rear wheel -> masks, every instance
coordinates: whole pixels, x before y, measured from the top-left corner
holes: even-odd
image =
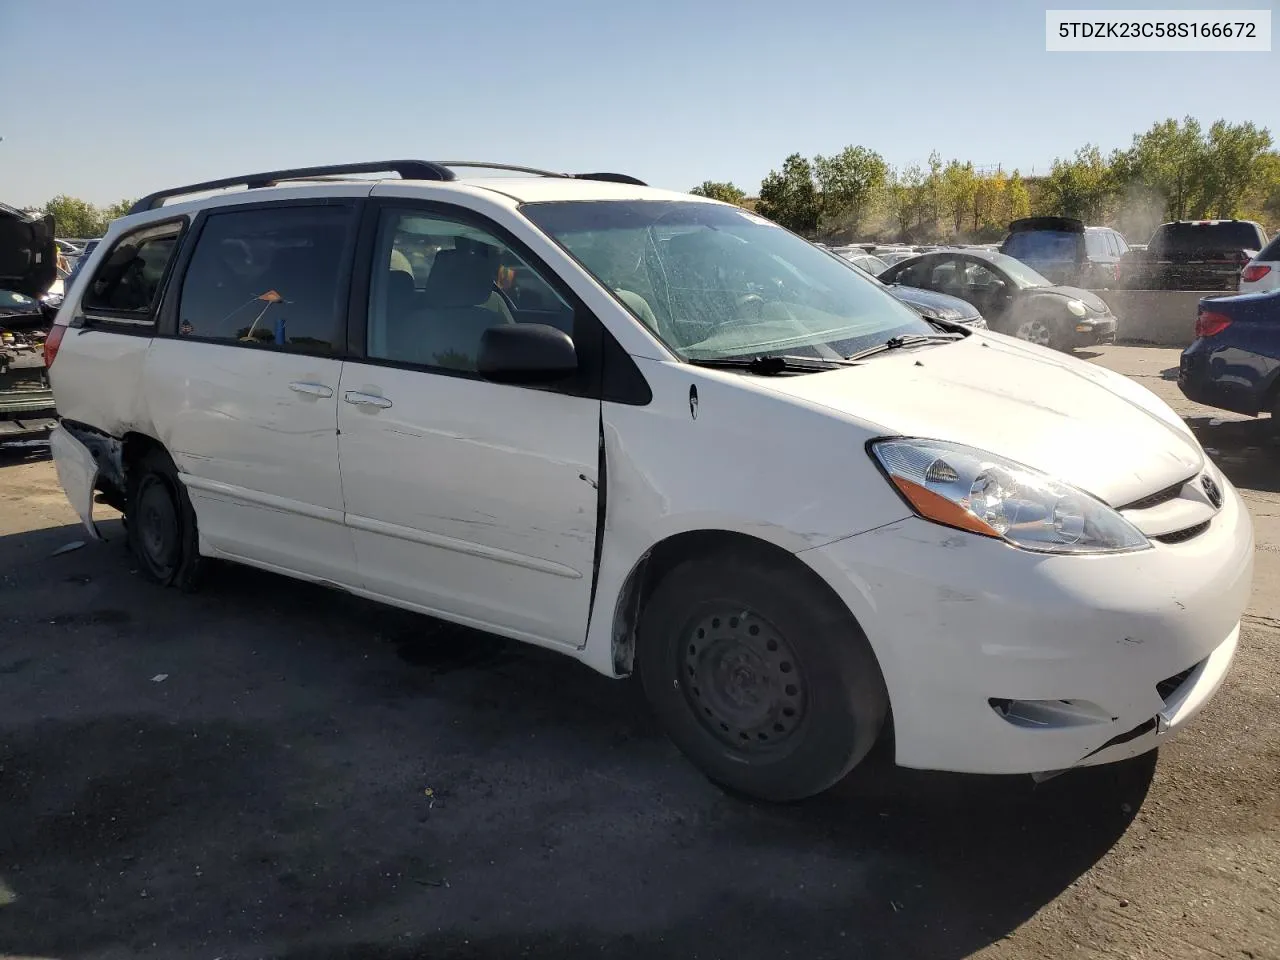
[[[842,778],[873,747],[887,714],[887,695],[877,662],[863,634],[841,603],[803,570],[785,562],[720,554],[686,561],[669,572],[654,591],[641,617],[638,655],[639,671],[647,696],[670,737],[707,776],[728,788],[766,800],[793,800],[819,793]]]
[[[148,450],[131,466],[126,516],[129,546],[144,575],[157,584],[188,589],[194,587],[202,570],[202,563],[199,554],[194,511],[170,458],[160,450]]]

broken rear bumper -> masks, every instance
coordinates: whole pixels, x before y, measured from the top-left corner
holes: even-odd
[[[70,502],[91,536],[96,539],[102,539],[92,517],[93,502],[99,467],[96,459],[87,447],[60,424],[52,428],[49,439],[51,452],[60,482]]]

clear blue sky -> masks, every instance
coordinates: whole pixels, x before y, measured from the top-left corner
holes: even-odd
[[[1087,141],[1107,149],[1128,144],[1133,133],[1169,115],[1252,120],[1280,135],[1280,54],[1051,54],[1044,51],[1044,10],[1069,1],[995,0],[984,5],[943,0],[716,0],[358,0],[334,9],[328,0],[0,0],[0,137],[0,201],[32,205],[64,192],[101,204],[174,184],[277,167],[397,157],[492,159],[568,170],[611,169],[632,173],[656,185],[685,189],[705,179],[732,180],[751,193],[788,152],[828,153],[854,142],[876,149],[893,165],[924,161],[932,149],[979,164],[1042,170]],[[1128,2],[1116,6],[1210,8],[1213,2]],[[1266,6],[1264,0],[1238,0],[1220,7]]]

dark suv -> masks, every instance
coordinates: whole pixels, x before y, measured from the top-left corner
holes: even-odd
[[[1117,286],[1121,258],[1130,250],[1122,235],[1110,227],[1086,226],[1079,219],[1051,216],[1018,219],[1009,225],[1009,233],[999,248],[999,252],[1024,262],[1053,283],[1090,289],[1103,289]]]
[[[1122,261],[1121,272],[1124,285],[1132,289],[1202,290],[1236,290],[1242,269],[1268,243],[1265,231],[1257,222],[1237,220],[1201,220],[1164,223],[1156,228],[1145,250],[1132,252]]]

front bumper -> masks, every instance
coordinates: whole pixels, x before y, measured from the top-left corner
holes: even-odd
[[[890,697],[898,763],[906,767],[990,774],[1039,773],[1119,760],[1153,748],[1195,716],[1222,683],[1233,656],[1252,581],[1253,535],[1250,518],[1236,490],[1224,481],[1224,503],[1203,533],[1176,545],[1154,542],[1150,549],[1119,555],[1076,557],[1033,554],[993,540],[913,518],[799,554],[840,593],[864,629],[880,663]]]
[[[1073,330],[1074,342],[1075,346],[1087,346],[1114,342],[1116,338],[1117,322],[1114,316],[1109,315],[1104,317],[1088,317],[1078,320],[1075,324]]]

